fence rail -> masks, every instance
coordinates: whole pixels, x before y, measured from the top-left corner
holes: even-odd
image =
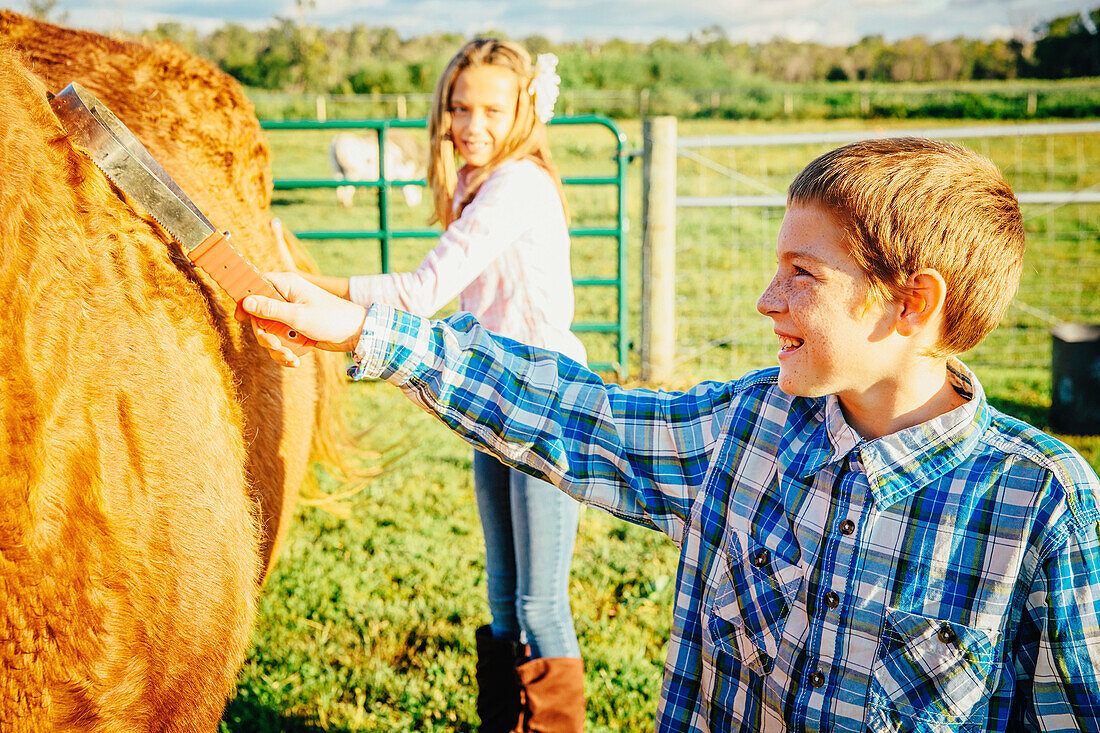
[[[619,118],[664,115],[742,119],[900,118],[1009,119],[1079,118],[1100,115],[1100,83],[1093,79],[1049,81],[1035,80],[934,83],[829,82],[825,83],[740,82],[718,89],[647,88],[635,89],[562,89],[558,105],[563,114],[603,114]],[[321,94],[290,93],[251,89],[247,92],[262,119],[298,119],[415,118],[429,115],[431,93]]]
[[[1077,122],[944,127],[767,135],[678,137],[672,170],[646,171],[645,180],[666,178],[676,190],[671,217],[676,234],[674,267],[677,274],[676,292],[664,302],[643,306],[643,312],[674,311],[675,323],[674,354],[643,354],[644,371],[720,378],[774,363],[775,342],[768,323],[755,312],[755,301],[774,271],[774,245],[785,202],[785,187],[801,167],[818,154],[845,142],[884,136],[915,136],[957,140],[989,158],[1004,172],[1017,193],[1027,230],[1027,251],[1019,292],[998,329],[964,359],[978,368],[1005,370],[1048,368],[1050,361],[1050,326],[1067,322],[1100,322],[1100,122]],[[662,257],[643,249],[643,261]]]

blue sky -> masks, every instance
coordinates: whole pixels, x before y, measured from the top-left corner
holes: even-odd
[[[777,37],[845,46],[866,35],[881,34],[890,40],[922,34],[933,40],[961,36],[975,38],[1026,37],[1039,21],[1100,6],[1100,0],[820,0],[316,0],[315,7],[299,9],[294,0],[58,0],[54,13],[66,13],[64,24],[95,30],[139,30],[163,21],[177,21],[205,32],[230,21],[260,28],[277,16],[303,19],[311,24],[332,27],[360,24],[395,27],[403,38],[444,30],[470,36],[490,29],[517,38],[539,33],[554,41],[619,38],[646,42],[661,37],[682,40],[694,31],[718,24],[732,40],[762,41]],[[21,0],[14,1],[11,9],[25,10]]]

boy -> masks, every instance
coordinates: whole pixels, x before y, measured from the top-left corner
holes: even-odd
[[[1100,483],[1082,457],[1056,440],[989,407],[975,375],[952,356],[974,347],[998,322],[1016,289],[1023,255],[1023,227],[1016,199],[994,166],[962,148],[927,139],[865,141],[839,148],[810,163],[793,181],[778,242],[778,271],[757,305],[779,336],[779,365],[727,383],[704,383],[683,394],[621,389],[561,356],[495,337],[464,314],[436,323],[375,306],[366,314],[291,277],[273,278],[292,304],[249,298],[247,312],[283,321],[334,348],[356,351],[354,375],[384,377],[475,445],[552,482],[577,499],[669,535],[681,548],[672,633],[657,721],[659,731],[872,731],[1097,730],[1100,726],[1100,515],[1094,497]],[[281,362],[290,358],[261,330],[258,337]]]

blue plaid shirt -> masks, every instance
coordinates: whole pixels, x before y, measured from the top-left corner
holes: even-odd
[[[466,314],[433,322],[376,305],[366,322],[351,375],[386,378],[467,440],[517,467],[551,481],[579,500],[668,535],[680,548],[671,637],[657,721],[659,731],[1097,731],[1100,727],[1100,519],[1096,503],[1097,477],[1070,447],[988,406],[978,380],[957,361],[949,364],[953,385],[969,402],[936,419],[876,440],[863,440],[847,425],[835,398],[791,398],[776,386],[776,370],[758,371],[728,383],[706,382],[684,393],[623,390],[564,357],[492,335]]]

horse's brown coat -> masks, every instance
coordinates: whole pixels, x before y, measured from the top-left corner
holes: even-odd
[[[214,731],[245,652],[258,589],[287,525],[297,490],[305,477],[327,370],[310,357],[299,370],[282,370],[257,347],[246,327],[232,319],[232,301],[184,260],[179,249],[144,213],[129,205],[90,161],[70,144],[48,106],[46,95],[78,80],[112,109],[217,225],[232,230],[232,242],[262,269],[289,269],[269,231],[270,173],[268,151],[253,113],[236,84],[206,63],[167,45],[148,47],[52,26],[0,11],[0,255],[0,731]]]

